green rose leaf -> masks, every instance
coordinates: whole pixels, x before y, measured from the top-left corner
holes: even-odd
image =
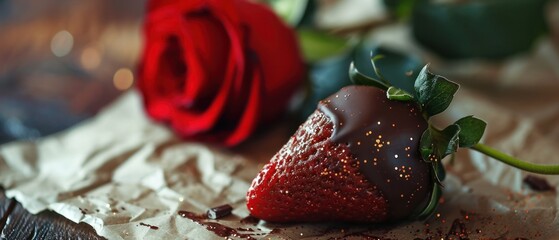
[[[351,51],[351,46],[350,42],[345,39],[324,32],[303,28],[297,30],[298,38],[304,58],[306,62],[315,63],[325,59],[341,55],[346,52]]]
[[[433,116],[444,111],[450,104],[454,95],[458,89],[459,85],[441,76],[432,74],[428,70],[428,65],[426,65],[419,74],[415,82],[414,86],[417,95],[417,99],[425,113],[429,116]]]
[[[287,23],[292,26],[296,26],[300,24],[305,15],[306,11],[310,4],[308,0],[266,0],[263,2],[270,6],[275,13],[279,16]]]
[[[478,143],[483,135],[487,124],[483,120],[476,118],[472,116],[468,116],[463,118],[462,118],[455,122],[456,125],[460,126],[459,141],[459,146],[463,148],[471,147]]]
[[[387,98],[391,100],[402,101],[411,101],[414,99],[413,95],[412,95],[404,90],[397,88],[393,86],[390,86],[386,92],[387,96]]]

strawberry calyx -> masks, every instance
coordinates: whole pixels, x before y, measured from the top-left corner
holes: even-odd
[[[357,85],[365,85],[377,87],[385,91],[389,100],[415,102],[420,109],[424,118],[428,122],[428,127],[421,136],[419,149],[422,159],[431,165],[431,175],[434,181],[433,191],[427,205],[424,209],[420,209],[409,218],[414,219],[423,219],[429,217],[435,210],[442,192],[442,182],[445,177],[445,171],[441,161],[449,155],[453,155],[459,148],[468,148],[482,153],[504,163],[519,169],[533,173],[552,175],[559,175],[559,165],[542,165],[530,163],[506,154],[479,142],[484,133],[487,123],[482,120],[472,116],[465,116],[443,129],[436,128],[429,119],[434,116],[446,110],[452,101],[454,94],[459,90],[459,85],[442,76],[431,73],[428,69],[428,64],[422,69],[415,80],[413,93],[397,88],[384,78],[374,62],[384,57],[380,55],[371,57],[372,66],[378,78],[369,77],[359,72],[352,63],[349,70],[350,79]]]
[[[423,133],[421,137],[419,150],[423,161],[427,162],[431,167],[431,175],[433,179],[433,189],[428,203],[425,208],[417,210],[410,218],[413,219],[423,219],[429,217],[435,210],[442,192],[442,182],[445,177],[445,171],[443,166],[441,160],[447,156],[455,153],[459,147],[464,148],[468,148],[477,144],[483,135],[486,125],[484,121],[472,116],[467,116],[444,128],[440,129],[434,126],[431,121],[432,117],[446,110],[452,101],[454,95],[459,88],[458,84],[451,81],[444,77],[431,73],[428,69],[429,65],[427,65],[421,70],[414,83],[414,92],[411,93],[392,85],[389,81],[385,79],[380,71],[374,62],[382,59],[382,55],[371,56],[371,62],[377,78],[367,76],[359,72],[352,63],[349,70],[350,79],[357,85],[366,85],[376,87],[385,91],[389,100],[397,101],[414,102],[419,108],[424,118],[428,123],[428,127]]]

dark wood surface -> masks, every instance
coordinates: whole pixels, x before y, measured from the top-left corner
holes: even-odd
[[[8,199],[5,195],[3,189],[0,189],[0,239],[77,239],[104,239],[97,235],[91,226],[83,223],[77,224],[51,211],[44,211],[36,215],[29,213],[16,201],[12,199]]]

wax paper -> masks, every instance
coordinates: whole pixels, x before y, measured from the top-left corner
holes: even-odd
[[[440,205],[433,216],[427,220],[387,224],[322,223],[318,224],[274,224],[250,218],[245,205],[245,196],[252,180],[260,169],[287,140],[294,130],[289,123],[278,123],[268,126],[246,143],[233,149],[179,139],[165,126],[151,121],[144,113],[139,93],[132,89],[93,118],[67,131],[30,142],[14,142],[0,146],[0,185],[6,189],[6,196],[16,198],[29,212],[54,211],[75,222],[84,222],[92,226],[98,234],[109,239],[330,239],[375,239],[454,238],[467,237],[471,239],[559,239],[559,223],[557,186],[559,177],[543,176],[553,187],[552,191],[536,192],[522,181],[528,174],[470,150],[460,150],[453,161],[445,160],[448,175],[444,183],[444,194]],[[490,123],[482,142],[525,160],[542,164],[559,164],[559,78],[555,70],[559,68],[549,60],[556,56],[542,49],[527,56],[521,56],[500,65],[459,63],[475,69],[462,74],[459,67],[434,61],[434,69],[445,69],[463,85],[449,110],[435,120],[437,124],[449,123],[465,115],[474,115]],[[232,214],[217,220],[200,219],[209,208],[229,203],[233,208]],[[552,45],[542,43],[539,49]]]

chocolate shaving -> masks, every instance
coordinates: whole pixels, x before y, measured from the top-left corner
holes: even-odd
[[[531,175],[527,175],[523,180],[532,190],[537,191],[543,192],[546,191],[553,191],[556,189],[550,185],[546,179],[539,177]]]
[[[230,215],[233,208],[229,205],[227,204],[212,208],[207,211],[207,217],[210,219],[217,219]]]
[[[142,222],[138,223],[142,226],[143,226],[147,227],[153,230],[158,230],[159,228],[160,227],[148,224]]]

